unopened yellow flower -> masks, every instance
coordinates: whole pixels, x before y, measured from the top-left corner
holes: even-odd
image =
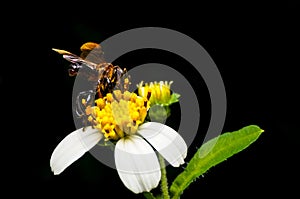
[[[139,84],[137,85],[138,89],[138,94],[143,97],[148,97],[149,93],[151,93],[150,99],[149,100],[152,106],[153,105],[162,105],[167,106],[173,103],[178,101],[179,95],[180,94],[172,93],[170,88],[171,88],[172,81],[168,82],[166,81],[162,81],[156,82],[156,81],[144,84],[143,81]]]

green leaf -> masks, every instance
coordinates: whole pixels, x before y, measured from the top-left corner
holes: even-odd
[[[143,196],[144,194],[145,198],[150,199],[156,199],[152,193],[150,192],[143,192]]]
[[[205,173],[209,169],[214,166],[222,162],[233,155],[241,151],[246,148],[258,138],[264,130],[260,129],[257,125],[249,125],[237,131],[224,133],[210,140],[202,145],[195,154],[188,164],[185,170],[176,177],[172,184],[170,188],[170,192],[174,199],[179,197],[187,187],[201,175]]]

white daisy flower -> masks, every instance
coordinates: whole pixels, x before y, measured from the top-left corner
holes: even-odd
[[[55,175],[59,174],[93,147],[102,139],[107,140],[112,140],[116,143],[114,153],[116,168],[120,178],[126,187],[130,190],[135,193],[149,192],[153,188],[157,187],[161,178],[161,170],[157,155],[154,149],[169,162],[172,166],[177,167],[184,163],[184,160],[187,154],[187,145],[181,136],[173,129],[163,124],[155,122],[144,122],[149,106],[149,102],[146,98],[138,97],[135,93],[114,91],[114,95],[110,93],[105,97],[96,100],[96,106],[86,108],[86,112],[89,122],[93,125],[76,130],[64,138],[58,145],[53,152],[50,161],[51,168]]]

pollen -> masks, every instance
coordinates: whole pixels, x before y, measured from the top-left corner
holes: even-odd
[[[85,107],[87,103],[85,99],[82,99],[82,103]]]
[[[127,135],[135,134],[137,131],[139,125],[143,123],[146,117],[148,108],[149,109],[149,104],[148,99],[137,95],[136,93],[132,93],[128,91],[122,92],[120,90],[116,90],[112,93],[108,93],[105,97],[95,100],[95,106],[91,107],[87,107],[86,113],[88,117],[88,121],[103,134],[106,140],[117,140]]]

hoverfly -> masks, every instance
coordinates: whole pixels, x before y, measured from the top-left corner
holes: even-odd
[[[83,91],[78,94],[76,101],[76,106],[75,110],[77,115],[80,117],[84,114],[85,107],[82,107],[82,98],[93,104],[94,97],[100,98],[104,97],[107,93],[111,93],[115,89],[119,89],[124,91],[128,89],[130,83],[128,74],[126,68],[123,69],[110,63],[107,63],[104,58],[104,54],[100,45],[96,43],[92,42],[88,42],[83,44],[80,48],[81,52],[80,56],[67,51],[53,48],[53,50],[63,55],[63,58],[70,62],[70,67],[68,70],[69,76],[80,76],[87,80],[95,85],[94,90]]]

